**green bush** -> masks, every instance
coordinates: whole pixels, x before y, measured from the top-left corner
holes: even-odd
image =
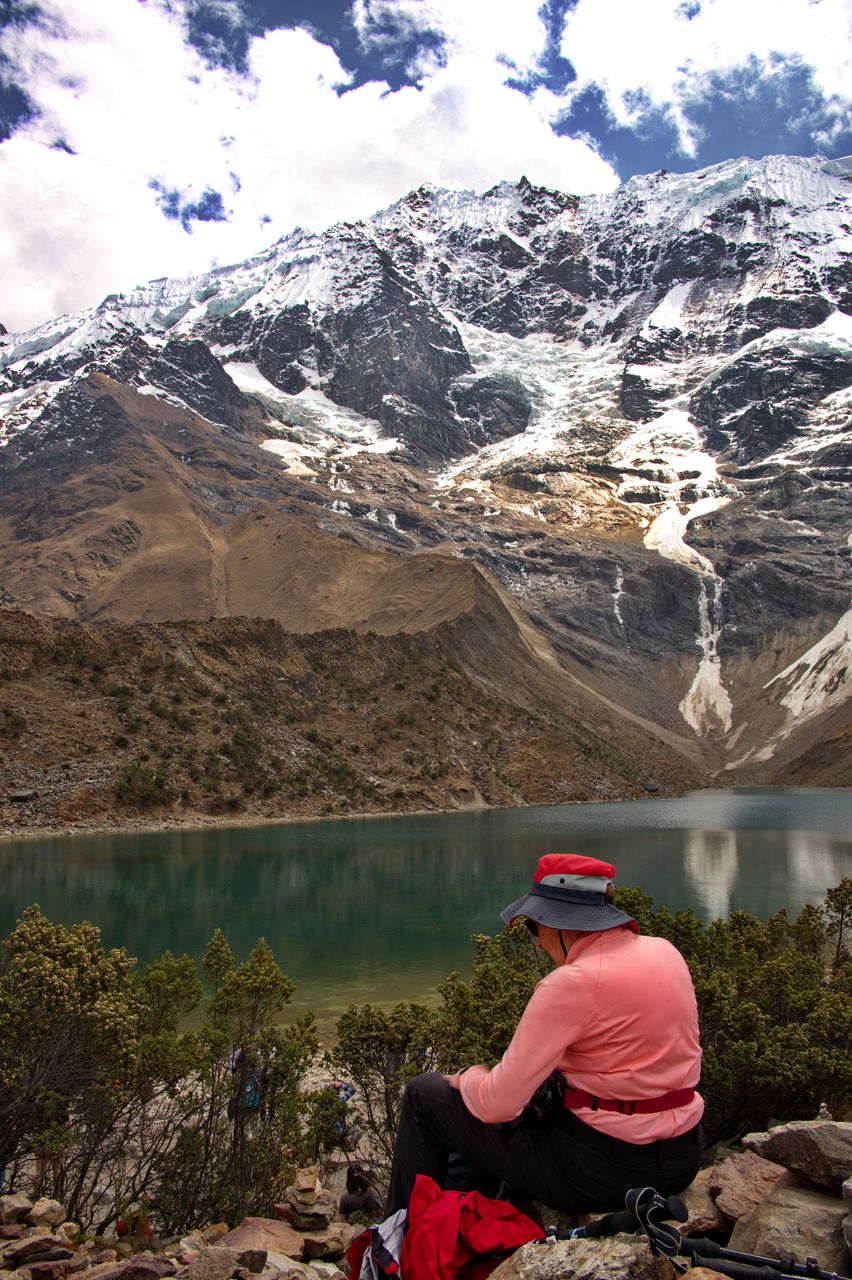
[[[695,981],[704,1054],[701,1089],[706,1105],[704,1125],[707,1145],[735,1139],[772,1121],[813,1116],[823,1100],[835,1116],[848,1115],[852,1093],[852,958],[848,952],[852,926],[852,878],[827,893],[823,908],[806,906],[792,923],[782,911],[765,923],[742,911],[707,925],[690,909],[673,912],[637,889],[619,889],[616,903],[637,919],[643,932],[667,938],[683,952]],[[378,1151],[391,1151],[404,1081],[430,1065],[447,1072],[478,1061],[492,1066],[503,1054],[536,982],[551,966],[520,924],[493,937],[475,935],[472,974],[467,980],[455,972],[440,986],[441,1006],[434,1012],[401,1005],[392,1014],[398,1027],[417,1026],[417,1036],[395,1035],[383,1014],[369,1006],[351,1008],[339,1023],[335,1067],[375,1102],[366,1107],[366,1128]]]
[[[414,1004],[398,1004],[389,1013],[369,1004],[362,1006],[351,1006],[337,1022],[337,1046],[327,1057],[327,1063],[335,1073],[352,1082],[358,1092],[360,1110],[376,1167],[385,1173],[389,1171],[404,1088],[412,1077],[437,1065],[434,1043],[435,1019],[430,1009]]]
[[[130,805],[141,808],[151,808],[169,804],[174,798],[174,793],[168,785],[164,774],[151,768],[139,760],[134,760],[122,768],[114,784],[114,790],[118,799]]]
[[[27,725],[26,718],[20,713],[8,707],[0,708],[0,734],[12,738],[18,738],[26,731]]]
[[[237,966],[224,935],[215,931],[203,963],[214,992],[196,1032],[181,1033],[181,1020],[198,1007],[203,991],[193,961],[167,952],[139,974],[123,950],[105,951],[93,925],[56,926],[31,906],[0,949],[0,1160],[21,1190],[32,1190],[32,1151],[61,1158],[46,1161],[44,1193],[59,1198],[72,1218],[88,1229],[106,1230],[123,1204],[144,1200],[161,1232],[182,1232],[204,1221],[238,1221],[247,1213],[266,1214],[296,1167],[310,1154],[312,1135],[305,1130],[300,1082],[318,1047],[310,1017],[285,1028],[276,1025],[294,989],[262,939],[245,962]],[[253,1114],[234,1106],[252,1069],[263,1079],[262,1108]],[[110,1193],[102,1210],[92,1192],[105,1184]],[[239,1065],[231,1069],[236,1048],[242,1049]]]

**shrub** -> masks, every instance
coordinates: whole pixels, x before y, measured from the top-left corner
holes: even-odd
[[[370,1004],[362,1006],[351,1006],[337,1022],[337,1046],[326,1059],[331,1069],[354,1084],[359,1095],[359,1104],[376,1167],[387,1174],[390,1166],[404,1088],[412,1077],[435,1066],[436,1060],[433,1044],[435,1033],[435,1015],[425,1007],[414,1004],[399,1004],[388,1013]]]
[[[0,734],[12,738],[18,738],[26,731],[27,721],[22,714],[8,707],[0,708]]]
[[[141,808],[151,808],[169,804],[174,798],[174,793],[168,785],[163,772],[156,772],[140,760],[134,760],[122,768],[114,785],[114,790],[118,799],[130,805]]]
[[[284,1029],[275,1024],[294,989],[261,939],[245,962],[237,966],[224,935],[215,932],[203,962],[214,991],[198,1031],[180,1034],[180,1020],[196,1008],[203,993],[193,961],[167,952],[139,974],[123,950],[104,951],[96,928],[86,922],[69,928],[49,922],[36,907],[30,907],[0,951],[0,1166],[6,1166],[20,1190],[32,1189],[32,1150],[63,1157],[46,1163],[44,1194],[58,1197],[82,1227],[104,1231],[130,1200],[144,1201],[162,1232],[180,1233],[202,1221],[239,1220],[246,1212],[266,1213],[296,1165],[308,1156],[312,1137],[303,1132],[304,1103],[298,1086],[318,1047],[310,1017]],[[262,1076],[262,1107],[253,1117],[233,1103],[244,1096],[250,1070]],[[106,1200],[94,1195],[96,1186],[108,1187]]]

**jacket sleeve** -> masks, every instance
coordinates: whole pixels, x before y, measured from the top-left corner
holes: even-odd
[[[588,1020],[592,1004],[587,982],[570,966],[561,966],[538,983],[501,1061],[491,1071],[480,1065],[469,1068],[457,1077],[459,1090],[468,1109],[474,1116],[487,1123],[498,1123],[516,1118],[539,1086],[562,1059],[566,1049],[582,1032]]]

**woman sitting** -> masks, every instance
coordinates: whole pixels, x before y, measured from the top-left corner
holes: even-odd
[[[613,866],[589,857],[550,853],[539,860],[530,891],[500,913],[506,926],[519,917],[557,967],[536,985],[503,1058],[493,1069],[473,1065],[449,1077],[430,1072],[412,1079],[405,1093],[394,1154],[386,1214],[407,1206],[417,1174],[426,1174],[445,1187],[449,1153],[459,1153],[492,1179],[506,1181],[515,1196],[571,1212],[614,1210],[622,1206],[627,1189],[650,1185],[666,1196],[689,1186],[701,1165],[703,1101],[697,1091],[701,1059],[695,992],[686,963],[676,948],[661,938],[640,936],[637,922],[612,905]],[[527,1103],[553,1072],[564,1096],[553,1123],[544,1125]]]

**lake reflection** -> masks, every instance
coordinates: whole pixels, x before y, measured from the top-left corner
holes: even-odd
[[[704,792],[680,799],[355,821],[350,820],[196,831],[0,842],[0,931],[5,936],[23,909],[36,900],[48,917],[70,923],[85,917],[101,927],[106,945],[123,945],[144,963],[168,948],[200,958],[215,926],[223,928],[240,959],[259,936],[265,936],[297,988],[295,1009],[313,1008],[322,1020],[335,1015],[353,1001],[434,998],[437,983],[453,968],[469,968],[471,932],[496,932],[501,907],[525,890],[538,854],[559,849],[598,855],[616,864],[620,883],[638,885],[673,909],[689,905],[708,919],[741,907],[764,918],[785,905],[794,913],[806,902],[820,902],[827,888],[852,872],[852,791]]]

